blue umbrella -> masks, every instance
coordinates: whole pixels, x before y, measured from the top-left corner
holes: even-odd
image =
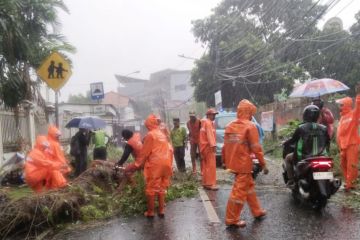
[[[98,117],[89,116],[87,117],[76,117],[72,119],[67,123],[65,127],[68,128],[77,128],[92,129],[96,129],[105,128],[106,126],[106,122]]]

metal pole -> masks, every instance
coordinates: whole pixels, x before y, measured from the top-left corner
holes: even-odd
[[[58,128],[59,126],[59,114],[58,110],[59,112],[58,105],[58,91],[55,91],[55,123]]]

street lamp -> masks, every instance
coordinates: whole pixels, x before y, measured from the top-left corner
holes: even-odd
[[[140,70],[136,70],[136,71],[129,73],[123,76],[126,77],[133,74],[137,74],[141,72]]]
[[[119,78],[126,77],[127,77],[133,74],[137,74],[141,72],[140,70],[136,70],[136,71],[131,72],[125,75],[117,75],[121,77]],[[118,91],[119,93],[119,88],[122,87],[123,87],[123,86],[119,80],[118,82]]]

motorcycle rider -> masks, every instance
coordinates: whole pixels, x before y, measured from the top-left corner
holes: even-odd
[[[285,163],[288,180],[287,185],[291,188],[293,188],[295,184],[294,181],[294,170],[293,166],[298,160],[305,159],[310,157],[319,156],[323,156],[327,155],[327,150],[330,144],[330,138],[327,129],[324,125],[317,123],[320,113],[320,109],[315,105],[309,105],[304,108],[303,115],[303,123],[298,126],[293,135],[290,139],[284,142],[284,146],[296,145],[293,153],[289,153],[285,158]]]

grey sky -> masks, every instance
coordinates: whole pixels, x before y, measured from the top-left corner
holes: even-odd
[[[192,61],[180,58],[176,55],[181,54],[198,58],[204,50],[195,40],[191,32],[191,20],[202,18],[209,15],[212,10],[221,0],[64,0],[70,11],[70,15],[61,12],[60,17],[62,24],[62,32],[77,49],[77,53],[71,56],[73,63],[73,75],[61,91],[61,100],[66,101],[70,93],[85,93],[90,87],[91,82],[104,82],[105,91],[116,90],[117,84],[114,74],[125,75],[140,69],[141,73],[130,75],[134,77],[147,78],[150,73],[167,68],[182,69],[192,69]],[[354,15],[360,8],[360,0],[343,0],[332,9],[326,17],[334,16],[347,5],[349,5],[337,16],[343,19],[345,27],[349,27],[354,20]]]

